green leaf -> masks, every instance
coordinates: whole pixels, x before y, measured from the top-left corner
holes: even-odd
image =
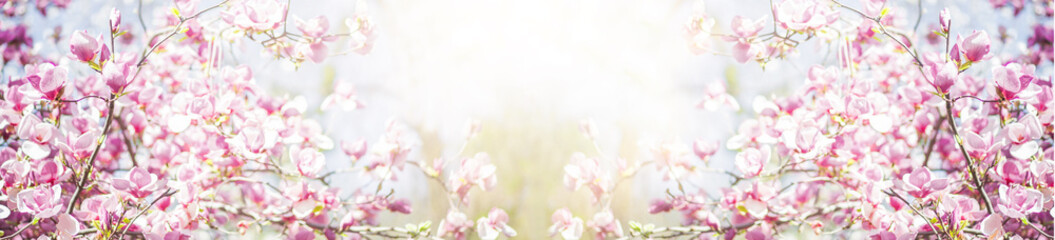
[[[418,228],[419,228],[419,232],[424,232],[430,229],[432,222],[430,221],[426,221],[422,223],[421,223]]]
[[[641,232],[641,224],[635,221],[629,221],[628,224],[632,232]]]
[[[102,66],[92,61],[88,61],[87,63],[89,64],[91,68],[97,71],[102,71]]]
[[[960,68],[957,70],[962,71],[963,71],[969,68],[972,64],[972,62],[971,61],[967,61],[963,63],[965,64],[961,64]]]

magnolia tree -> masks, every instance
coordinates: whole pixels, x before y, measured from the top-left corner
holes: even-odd
[[[994,0],[984,6],[1011,10],[1017,19],[993,34],[984,30],[950,29],[957,17],[945,9],[930,15],[920,5],[871,0],[850,3],[824,0],[774,0],[769,15],[733,17],[725,33],[715,30],[715,20],[700,8],[685,28],[692,53],[730,56],[740,63],[777,61],[794,55],[799,45],[811,41],[834,47],[838,56],[834,64],[812,66],[800,89],[784,97],[756,97],[751,105],[755,115],[740,123],[737,131],[725,140],[657,143],[651,149],[651,158],[631,163],[619,157],[573,155],[565,170],[564,183],[570,190],[588,189],[599,210],[586,222],[566,208],[553,213],[550,234],[573,240],[590,234],[599,239],[613,238],[772,239],[795,235],[883,239],[1052,239],[1054,178],[1052,77],[1037,74],[1053,71],[1052,1]],[[653,165],[670,187],[664,196],[657,196],[647,210],[650,214],[681,213],[683,225],[663,227],[626,220],[625,225],[612,215],[613,188],[649,165]],[[699,106],[708,110],[740,107],[721,82],[709,85]],[[726,176],[732,180],[716,194],[682,185],[686,179],[707,174]],[[1014,42],[1005,29],[1028,24],[1028,43]],[[991,46],[996,41],[1006,45],[1023,47],[1023,54],[1001,52]],[[735,170],[708,168],[712,161],[733,161]],[[596,131],[590,122],[583,123],[583,133],[592,140]],[[735,152],[735,157],[722,159],[717,154],[722,147]],[[719,52],[714,44],[728,42],[730,52]],[[935,21],[939,23],[921,27],[922,20]]]
[[[5,73],[0,92],[0,185],[0,239],[72,238],[105,239],[180,239],[215,237],[228,238],[248,234],[280,235],[293,239],[338,238],[464,238],[475,231],[483,240],[515,235],[503,210],[497,208],[475,222],[459,210],[469,204],[467,196],[471,188],[491,189],[496,185],[495,167],[484,152],[471,157],[440,158],[429,164],[409,157],[413,147],[400,124],[390,123],[379,141],[335,141],[325,135],[319,122],[304,115],[309,109],[303,97],[272,97],[258,87],[252,69],[222,56],[222,46],[258,44],[282,61],[319,62],[330,56],[348,53],[368,54],[377,35],[361,3],[354,17],[344,22],[347,27],[333,27],[324,15],[305,20],[288,14],[290,1],[268,0],[228,0],[207,4],[193,0],[165,1],[164,14],[146,22],[142,14],[130,15],[110,11],[107,33],[75,30],[53,40],[61,49],[41,49],[26,31],[42,31],[24,23],[28,15],[61,13],[71,1],[15,0],[1,3],[4,15],[0,33],[3,49],[3,65],[22,70]],[[376,216],[386,212],[411,213],[410,200],[393,198],[394,191],[382,191],[384,184],[409,166],[440,182],[449,197],[449,213],[436,228],[428,221],[397,226],[379,226]],[[322,102],[322,111],[351,111],[362,107],[351,84],[337,81],[334,93]],[[339,173],[371,176],[367,182],[341,185],[364,187],[343,189],[330,182]],[[329,161],[352,161],[350,169],[329,170],[324,152],[340,150],[345,156]],[[334,53],[328,49],[341,41],[347,51]],[[470,126],[470,134],[479,130],[479,124]]]

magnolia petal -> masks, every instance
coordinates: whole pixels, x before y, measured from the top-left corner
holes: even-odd
[[[584,224],[582,218],[573,218],[571,225],[566,227],[561,233],[562,238],[566,240],[576,240],[580,239],[583,233]]]
[[[57,228],[60,234],[60,238],[71,239],[73,235],[77,233],[81,229],[80,223],[69,214],[62,214],[58,215],[58,221]]]
[[[1033,156],[1039,150],[1039,145],[1034,141],[1030,141],[1022,144],[1013,145],[1010,152],[1012,156],[1018,159],[1027,159]]]
[[[1004,231],[1002,221],[1003,223],[1003,216],[997,213],[994,213],[985,218],[982,222],[981,230],[991,236],[1002,236]]]
[[[292,207],[292,211],[297,218],[304,218],[308,216],[312,213],[316,206],[315,200],[307,199],[295,203]]]
[[[494,227],[487,222],[487,218],[481,217],[477,222],[477,231],[478,235],[481,239],[488,240],[493,240],[498,237],[499,233]]]
[[[874,115],[869,119],[870,125],[872,128],[881,133],[889,133],[893,126],[892,118],[888,115],[882,114],[880,115]]]
[[[21,148],[22,152],[27,156],[33,159],[38,160],[42,159],[46,157],[51,154],[51,149],[43,145],[41,145],[31,141],[26,141]]]
[[[178,115],[173,115],[169,117],[168,121],[168,125],[169,131],[178,133],[184,131],[190,126],[191,122],[191,118],[188,116],[180,114],[176,114]]]
[[[764,202],[754,199],[750,199],[742,202],[744,207],[751,216],[757,219],[761,219],[765,217],[768,213],[768,206]]]

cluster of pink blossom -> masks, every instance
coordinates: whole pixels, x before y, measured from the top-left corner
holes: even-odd
[[[935,16],[920,13],[919,19],[937,20],[939,24],[916,31],[915,14],[884,0],[860,0],[859,8],[832,0],[782,0],[771,3],[773,16],[735,16],[730,23],[730,34],[717,33],[714,19],[697,9],[686,30],[692,53],[715,53],[714,39],[729,41],[732,57],[740,63],[755,61],[761,63],[789,57],[799,44],[812,40],[838,47],[836,64],[812,66],[801,88],[785,97],[756,97],[751,105],[753,113],[723,145],[736,153],[731,160],[736,170],[708,168],[717,156],[720,143],[702,140],[689,144],[663,142],[651,148],[653,158],[630,165],[620,158],[604,161],[576,154],[566,169],[565,182],[572,191],[586,185],[602,209],[587,226],[600,238],[774,239],[793,235],[883,239],[974,239],[978,238],[1053,239],[1055,179],[1052,77],[1040,74],[1052,71],[1052,3],[1048,1],[991,1],[994,7],[1012,6],[1015,16],[1024,8],[1043,21],[1034,23],[1026,45],[1002,36],[993,39],[987,31],[950,29],[955,18],[946,8]],[[627,231],[623,233],[618,220],[611,224],[609,206],[612,188],[647,164],[654,164],[666,181],[676,184],[648,208],[653,215],[678,210],[684,217],[683,226],[660,227],[629,221]],[[564,208],[554,213],[551,234],[577,240],[584,232],[583,221]],[[733,181],[718,194],[685,188],[682,182],[704,173],[729,177]],[[736,110],[739,106],[721,83],[709,85],[699,106],[712,111],[723,105]],[[1020,55],[995,51],[993,40],[1008,45],[1020,44],[1027,49]],[[616,162],[616,180],[600,166],[604,162]]]
[[[237,43],[245,38],[263,45],[278,57],[298,63],[307,60],[318,62],[330,56],[327,45],[346,37],[356,53],[367,54],[375,36],[372,23],[362,10],[348,22],[350,33],[331,34],[326,16],[294,21],[298,33],[286,31],[289,2],[276,0],[231,0],[200,7],[198,1],[175,0],[172,14],[160,17],[159,32],[137,32],[122,24],[122,14],[115,9],[109,14],[109,32],[72,31],[60,56],[53,59],[38,56],[24,24],[0,30],[6,64],[15,64],[25,71],[10,75],[0,87],[0,185],[0,239],[60,238],[123,239],[127,238],[172,239],[239,236],[251,232],[282,235],[292,239],[339,238],[407,238],[452,236],[463,239],[474,224],[457,207],[468,203],[466,196],[473,185],[486,190],[496,187],[495,167],[483,153],[451,165],[439,160],[430,166],[409,157],[413,148],[400,125],[390,122],[383,137],[369,147],[366,141],[341,141],[339,145],[325,134],[319,122],[304,115],[309,110],[304,97],[274,97],[259,88],[251,68],[221,59],[221,41]],[[451,194],[451,212],[433,234],[429,222],[398,227],[377,226],[378,213],[411,213],[410,201],[381,192],[386,180],[395,181],[395,174],[411,162],[432,178],[449,177],[443,189]],[[485,239],[516,235],[504,211],[496,209],[478,221],[476,231]],[[337,81],[334,94],[324,99],[323,110],[335,107],[348,112],[362,107],[351,84]],[[330,182],[333,175],[347,173],[371,176],[362,189],[342,189]],[[351,159],[351,168],[328,171],[325,152],[338,148]],[[3,4],[9,22],[20,22],[25,1],[8,1]],[[63,8],[69,1],[36,1],[41,14],[51,2]],[[223,21],[203,21],[209,15]]]

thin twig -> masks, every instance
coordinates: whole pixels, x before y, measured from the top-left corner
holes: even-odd
[[[919,25],[920,25],[923,14],[923,11],[922,0],[917,0],[918,6],[918,16],[915,22],[915,24],[913,30],[914,31],[918,31]]]
[[[892,190],[888,191],[883,191],[886,195],[892,196],[902,201],[905,205],[909,206],[916,215],[922,218],[931,227],[932,231],[937,231],[939,230],[927,217],[923,216],[920,210],[918,209],[899,194],[898,194]],[[942,239],[942,235],[939,235],[935,234],[940,238],[938,239]]]
[[[940,134],[940,128],[944,122],[944,116],[940,116],[935,124],[933,128],[934,134],[928,145],[926,152],[924,156],[924,161],[922,165],[923,167],[927,167],[929,164],[929,160],[930,158],[938,137]]]
[[[136,158],[135,150],[131,141],[131,137],[126,134],[126,130],[127,128],[125,124],[120,117],[116,119],[116,120],[120,128],[122,136],[121,136],[126,147],[126,151],[130,157],[131,160],[134,167],[138,167],[138,162]]]
[[[986,207],[987,213],[992,214],[993,212],[993,206],[985,189],[977,175],[974,165],[974,162],[971,157],[967,152],[961,140],[955,123],[952,109],[953,107],[953,101],[949,100],[945,100],[946,104],[947,118],[948,123],[958,146],[967,162],[968,169],[970,174],[973,179],[973,183],[981,194]]]
[[[140,209],[139,213],[129,220],[127,225],[124,227],[119,235],[116,239],[123,239],[128,230],[131,226],[138,218],[144,214],[160,200],[164,198],[168,197],[178,192],[178,190],[172,191],[174,190],[166,190],[166,192],[154,199],[146,208]]]
[[[10,235],[2,237],[0,237],[0,240],[12,239],[13,238],[17,236],[30,227],[36,224],[36,221],[35,221],[30,224],[28,224],[19,229],[15,232]]]
[[[80,194],[83,190],[86,183],[93,169],[95,161],[102,146],[106,141],[109,134],[107,132],[111,127],[113,120],[115,104],[116,94],[111,94],[111,96],[107,106],[108,112],[106,121],[103,128],[102,134],[96,144],[97,144],[84,169],[81,174],[81,179],[76,184],[76,189],[73,194],[67,207],[66,213],[68,214],[72,213]]]

